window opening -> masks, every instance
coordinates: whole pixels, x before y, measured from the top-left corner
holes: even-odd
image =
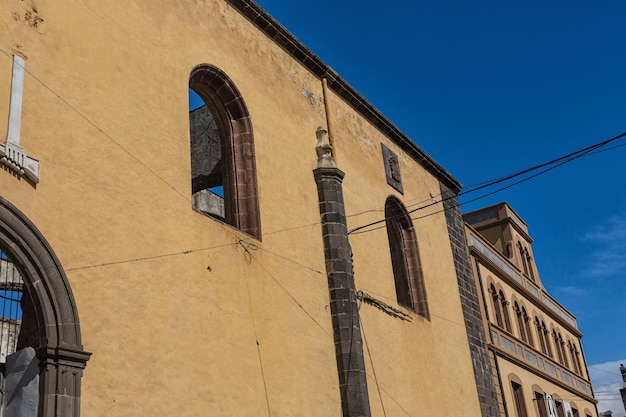
[[[192,207],[198,212],[226,223],[260,240],[261,234],[253,134],[252,126],[247,108],[241,95],[228,76],[217,68],[207,64],[203,64],[195,67],[190,76],[189,85],[189,111],[190,131]]]
[[[417,240],[412,221],[406,209],[400,200],[393,196],[389,196],[385,204],[385,214],[387,231],[398,304],[414,310],[420,315],[429,319],[429,312]]]
[[[524,248],[524,254],[526,258],[526,261],[528,265],[529,276],[533,282],[536,282],[532,260],[532,259],[529,252],[527,248]]]
[[[526,329],[527,341],[529,345],[534,346],[534,342],[533,337],[531,330],[531,326],[530,322],[531,320],[526,311],[525,307],[522,306],[522,313],[524,320],[524,324]]]
[[[569,368],[569,361],[567,356],[567,352],[565,346],[565,342],[562,337],[562,336],[559,332],[558,335],[558,340],[559,344],[558,348],[560,348],[563,359],[563,365],[567,368]]]
[[[512,332],[509,315],[508,306],[509,302],[506,299],[502,290],[500,290],[499,293],[499,297],[501,306],[505,329],[510,333]]]
[[[224,206],[229,202],[224,200],[224,185],[230,183],[227,176],[229,168],[224,159],[226,153],[224,147],[225,142],[229,140],[230,130],[218,116],[219,110],[212,102],[210,107],[191,87],[189,93],[190,111],[189,115],[190,121],[190,130],[192,157],[192,196],[194,209],[200,212],[230,223],[232,219],[226,220],[226,212],[230,213],[231,209]]]
[[[559,401],[555,401],[556,411],[557,417],[566,417],[565,414],[563,403]]]
[[[564,364],[563,356],[562,355],[562,351],[560,347],[559,338],[555,330],[553,330],[553,337],[554,341],[555,349],[557,353],[558,362],[562,365]]]
[[[535,319],[535,325],[537,330],[540,347],[541,350],[543,354],[547,354],[546,343],[547,342],[542,324],[536,316]]]
[[[524,248],[520,242],[518,241],[517,245],[518,247],[522,265],[523,265],[523,270],[526,275],[528,275],[528,268],[527,259],[524,252]]]
[[[500,302],[498,293],[494,285],[491,283],[489,291],[491,293],[494,310],[495,317],[497,326],[503,328],[503,320],[502,315],[503,315]]]
[[[37,413],[39,405],[39,363],[35,355],[35,350],[37,339],[37,326],[34,319],[30,298],[24,290],[24,282],[18,268],[10,258],[5,250],[0,247],[0,415],[21,415],[25,413],[29,415]],[[26,316],[22,309],[26,309]]]
[[[535,401],[538,408],[538,411],[539,417],[548,417],[548,414],[546,406],[545,398],[543,394],[538,392],[535,392]]]
[[[519,337],[522,341],[527,342],[526,329],[525,330],[524,318],[521,310],[518,303],[516,301],[514,304],[514,310],[516,315],[518,331],[519,333]]]
[[[521,385],[517,383],[512,381],[511,383],[512,385],[514,401],[515,401],[515,406],[517,417],[529,417],[527,412],[522,389]]]
[[[545,344],[546,344],[547,354],[550,358],[553,358],[553,352],[552,347],[550,341],[548,328],[546,326],[544,321],[542,321],[541,324],[544,336]]]
[[[1,325],[0,332],[0,363],[4,365],[6,362],[6,357],[16,351],[19,333],[20,333],[22,314],[21,302],[23,294],[23,281],[18,270],[5,252],[0,247],[0,321]]]

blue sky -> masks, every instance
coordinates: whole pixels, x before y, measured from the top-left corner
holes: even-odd
[[[328,1],[261,0],[257,2],[360,92],[386,116],[466,186],[497,178],[585,147],[626,131],[626,31],[624,27],[626,1],[609,0],[600,2],[564,1],[544,2],[462,1]],[[623,184],[626,174],[626,138],[613,143],[614,148],[572,162],[528,182],[462,207],[465,212],[505,200],[528,222],[539,273],[547,290],[577,316],[586,356],[597,392],[611,391],[610,384],[622,384],[617,364],[626,358],[626,335],[622,321],[626,314],[624,298],[626,268],[626,195]],[[605,395],[598,406],[599,412],[611,408],[617,417],[625,414],[620,402],[610,403]]]

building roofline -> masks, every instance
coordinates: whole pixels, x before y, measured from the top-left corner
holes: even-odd
[[[296,60],[320,79],[327,78],[328,87],[344,100],[378,129],[382,133],[391,139],[429,172],[448,187],[457,193],[462,187],[461,183],[431,157],[405,134],[341,77],[319,57],[303,44],[283,26],[253,0],[226,0],[226,2],[236,9],[270,38],[272,39]]]

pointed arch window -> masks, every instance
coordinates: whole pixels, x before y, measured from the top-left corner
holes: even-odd
[[[408,212],[400,200],[393,196],[388,196],[385,205],[385,214],[387,231],[398,304],[411,309],[426,318],[430,318],[426,292],[415,230]]]
[[[261,233],[253,132],[249,114],[242,96],[230,78],[218,68],[208,64],[203,64],[194,68],[189,78],[190,110],[191,169],[192,205],[194,210],[224,222],[257,239],[261,240]],[[192,102],[198,103],[201,107],[191,109]]]

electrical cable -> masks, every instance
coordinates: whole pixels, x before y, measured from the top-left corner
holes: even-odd
[[[383,399],[382,397],[381,390],[375,370],[371,353],[366,337],[364,327],[360,315],[358,315],[360,327],[361,328],[363,343],[366,347],[369,359],[370,359],[370,365],[372,369],[372,373],[375,381],[383,414],[386,417],[387,415],[384,405]]]
[[[246,242],[245,240],[239,239],[238,244],[243,248],[244,252],[248,254],[250,260],[254,260],[265,272],[281,289],[285,294],[289,296],[292,300],[328,337],[333,338],[319,322],[312,316],[292,294],[287,290],[267,268],[253,255],[251,251],[259,250],[257,245],[256,249],[254,246],[250,247],[245,246],[250,242]]]
[[[237,245],[237,242],[225,244],[209,247],[197,249],[188,250],[165,254],[142,257],[125,260],[116,261],[101,263],[102,264],[80,266],[80,267],[69,268],[63,269],[68,272],[86,269],[96,268],[127,263],[144,261],[180,255],[185,255],[197,252],[212,250],[229,246]]]
[[[30,75],[32,78],[49,91],[63,103],[67,106],[81,118],[93,127],[120,149],[123,151],[142,166],[149,172],[175,192],[180,196],[187,201],[191,201],[189,197],[184,195],[147,165],[113,138],[89,118],[57,93],[43,81],[32,73],[31,71],[22,66],[18,63],[26,73]],[[2,53],[12,60],[12,56],[2,49],[0,51]]]
[[[244,266],[244,278],[246,283],[246,287],[248,295],[249,308],[252,321],[255,340],[260,369],[261,376],[264,388],[268,416],[271,417],[271,411],[268,392],[267,383],[265,376],[258,334],[257,332],[256,319],[254,314],[254,310],[252,304],[252,300],[248,276],[246,268]],[[245,254],[248,253],[249,255],[249,251],[244,247],[244,258],[245,262],[249,264],[249,258],[246,258]],[[241,240],[239,243],[241,246]]]
[[[459,192],[458,196],[468,194],[503,182],[542,168],[548,166],[548,168],[542,170],[537,173],[505,186],[490,192],[443,210],[437,211],[430,214],[412,219],[416,220],[446,211],[487,197],[527,181],[561,166],[572,161],[591,154],[598,149],[603,146],[626,136],[625,132],[611,138],[558,158],[552,160],[517,172],[517,173],[509,175],[471,189]],[[360,226],[350,230],[347,234],[359,234],[361,230],[382,223],[394,217],[390,216],[383,219]],[[413,213],[457,197],[457,195],[453,194],[442,199],[408,211],[408,213]],[[377,230],[383,227],[379,227],[367,231]],[[400,216],[403,214],[399,214],[395,216]]]

